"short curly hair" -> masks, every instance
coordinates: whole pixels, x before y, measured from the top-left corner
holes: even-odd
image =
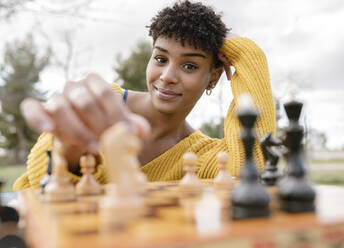
[[[212,7],[206,6],[199,2],[193,3],[187,0],[177,2],[171,7],[167,7],[158,12],[156,16],[152,18],[152,22],[150,26],[146,26],[149,28],[149,34],[153,39],[153,43],[161,36],[170,38],[173,36],[176,40],[180,40],[183,47],[186,41],[187,42],[196,49],[200,49],[212,55],[213,57],[213,64],[216,68],[222,65],[222,64],[217,55],[225,39],[226,34],[229,30],[223,22],[222,22],[220,14],[216,14]]]

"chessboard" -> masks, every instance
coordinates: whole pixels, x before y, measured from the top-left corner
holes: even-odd
[[[99,203],[104,195],[90,196],[79,196],[77,200],[64,202],[45,202],[42,195],[39,191],[27,190],[20,192],[22,202],[21,205],[26,206],[24,213],[26,225],[26,241],[30,248],[45,248],[54,247],[58,248],[77,247],[89,248],[100,247],[343,247],[344,237],[344,212],[342,207],[344,202],[344,188],[332,186],[316,186],[316,212],[293,214],[280,212],[276,187],[265,187],[271,198],[270,207],[271,212],[269,217],[243,220],[232,220],[232,212],[230,191],[216,190],[211,180],[202,180],[202,194],[192,195],[180,191],[177,182],[165,182],[147,183],[146,190],[141,197],[144,202],[143,207],[136,217],[125,224],[103,228],[100,217]],[[114,219],[119,217],[114,214]]]
[[[126,123],[117,123],[104,132],[100,139],[109,184],[101,186],[92,176],[97,162],[92,154],[86,154],[80,158],[80,164],[82,177],[76,186],[71,183],[67,172],[68,164],[65,157],[62,143],[56,137],[48,167],[47,176],[41,180],[41,191],[27,189],[19,192],[22,200],[19,205],[25,207],[20,213],[24,216],[26,232],[26,242],[30,248],[106,247],[266,247],[344,247],[344,189],[327,186],[315,186],[308,180],[304,164],[302,144],[304,128],[298,123],[303,103],[294,100],[284,105],[289,121],[283,140],[276,139],[271,133],[261,138],[260,143],[265,160],[265,171],[259,175],[253,157],[253,147],[255,140],[254,124],[258,114],[249,96],[243,96],[237,115],[242,127],[241,138],[245,152],[245,160],[241,168],[240,177],[235,180],[227,171],[229,153],[221,152],[217,154],[219,172],[214,179],[202,180],[197,177],[197,154],[192,152],[184,152],[183,159],[185,175],[177,182],[158,182],[150,183],[140,169],[138,157],[141,141],[130,132]],[[277,147],[284,145],[286,164],[283,174],[279,172],[277,165],[280,156]]]

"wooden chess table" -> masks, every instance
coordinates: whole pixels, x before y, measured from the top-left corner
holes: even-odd
[[[125,225],[117,226],[104,230],[99,220],[98,204],[102,196],[88,196],[80,197],[75,201],[60,203],[49,203],[41,201],[41,194],[37,191],[25,190],[20,193],[20,197],[25,207],[26,238],[30,248],[53,248],[81,247],[85,248],[104,247],[222,247],[344,247],[344,187],[330,186],[316,186],[316,213],[290,214],[279,211],[275,187],[268,188],[271,198],[271,214],[270,218],[233,221],[231,215],[230,196],[228,192],[219,192],[213,189],[211,181],[203,181],[203,195],[199,197],[190,197],[181,193],[178,189],[176,182],[162,183],[149,183],[144,198],[145,206],[138,217]]]

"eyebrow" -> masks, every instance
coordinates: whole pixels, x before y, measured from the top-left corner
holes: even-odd
[[[185,53],[181,55],[184,56],[199,57],[206,58],[206,56],[202,54],[198,53]],[[158,46],[155,46],[153,47],[163,52],[168,53],[168,50],[167,50],[163,48]]]

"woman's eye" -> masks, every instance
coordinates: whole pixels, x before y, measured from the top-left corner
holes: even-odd
[[[187,63],[189,64],[185,64],[184,63],[183,68],[189,71],[195,70],[198,69],[198,66],[194,65],[195,64],[191,64]]]
[[[168,60],[167,59],[161,56],[156,56],[154,59],[159,63],[164,63]]]

